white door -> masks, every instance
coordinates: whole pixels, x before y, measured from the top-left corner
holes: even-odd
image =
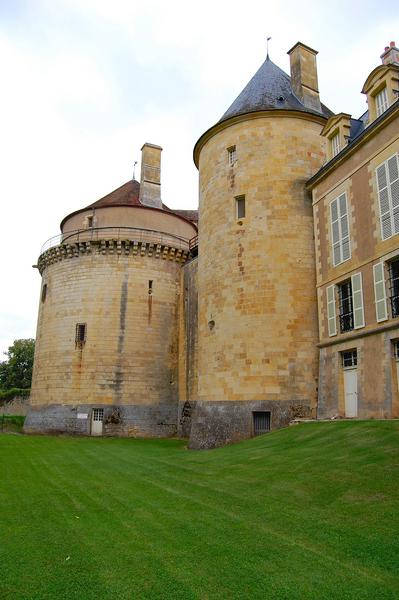
[[[353,417],[357,417],[357,371],[356,367],[351,369],[344,369],[344,378],[345,400],[345,416],[350,418]]]
[[[103,425],[104,409],[100,408],[93,408],[92,411],[91,434],[93,436],[101,436],[103,432]]]

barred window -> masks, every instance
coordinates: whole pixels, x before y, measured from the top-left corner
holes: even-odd
[[[75,338],[75,344],[77,347],[81,347],[86,341],[87,327],[86,323],[77,323],[76,325]]]
[[[235,163],[237,159],[236,152],[236,147],[235,145],[228,148],[227,147],[228,156],[228,160],[229,166],[233,166]]]

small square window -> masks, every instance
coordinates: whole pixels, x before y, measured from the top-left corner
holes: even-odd
[[[243,195],[235,198],[236,208],[236,218],[239,219],[245,218],[245,212],[246,214],[245,205],[245,196]]]
[[[86,342],[86,332],[87,328],[86,323],[77,323],[76,325],[75,340],[75,345],[78,347],[82,347],[85,342]]]
[[[236,147],[235,145],[230,147],[227,150],[228,154],[228,158],[229,166],[233,166],[235,163],[237,159],[236,151]]]
[[[345,368],[352,368],[357,366],[357,349],[341,352],[342,367]]]

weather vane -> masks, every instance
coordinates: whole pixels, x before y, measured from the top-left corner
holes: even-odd
[[[271,37],[267,37],[267,57],[269,57],[268,46],[269,48],[269,41],[273,38]]]
[[[136,166],[138,161],[136,161],[134,162],[133,173],[133,180],[135,180],[135,172]]]

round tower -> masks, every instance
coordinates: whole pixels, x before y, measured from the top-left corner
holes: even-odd
[[[290,50],[291,78],[268,58],[218,123],[201,136],[194,149],[194,160],[199,170],[200,188],[200,217],[198,273],[199,301],[198,364],[198,400],[191,430],[190,447],[210,447],[237,440],[284,425],[295,416],[312,416],[315,407],[317,391],[317,316],[312,208],[311,199],[305,189],[305,183],[322,165],[325,154],[320,131],[331,112],[319,101],[315,51],[299,43]]]
[[[97,435],[167,436],[175,434],[177,426],[178,396],[177,391],[177,310],[181,266],[189,256],[189,240],[198,233],[195,224],[162,204],[160,194],[160,165],[161,147],[146,143],[143,147],[141,183],[130,181],[100,200],[67,216],[61,223],[61,234],[44,246],[38,260],[38,268],[42,276],[42,282],[30,407],[25,424],[26,432],[66,432]]]

